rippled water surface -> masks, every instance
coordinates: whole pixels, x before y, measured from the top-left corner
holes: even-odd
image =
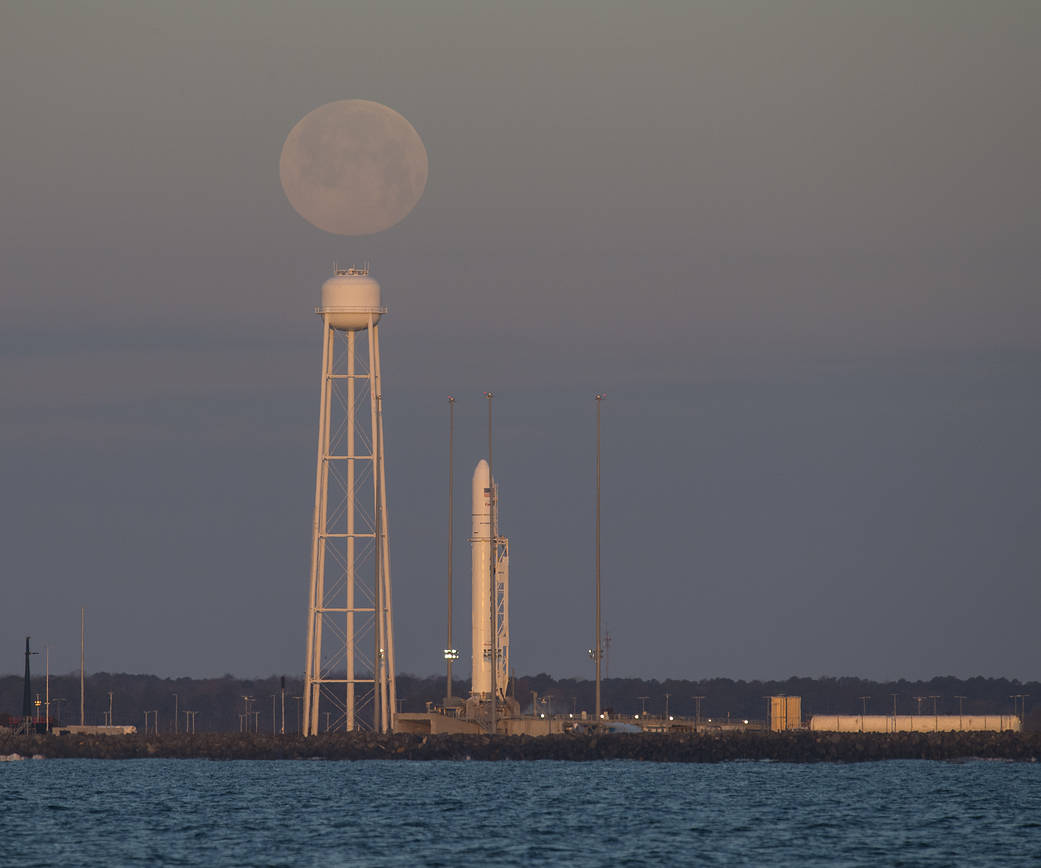
[[[1041,865],[1041,765],[989,762],[945,763],[918,761],[833,765],[758,763],[691,765],[620,762],[270,762],[30,760],[0,764],[0,865],[449,865],[858,865]]]

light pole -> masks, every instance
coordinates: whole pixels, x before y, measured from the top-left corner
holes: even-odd
[[[600,547],[601,495],[601,404],[605,397],[606,393],[597,393],[595,397],[596,409],[596,439],[595,484],[596,493],[595,508],[595,610],[594,617],[595,623],[593,652],[595,665],[595,710],[597,723],[601,714],[601,660],[603,652],[601,637],[601,556]]]
[[[452,662],[458,655],[453,643],[453,572],[454,512],[454,408],[455,400],[453,396],[448,396],[449,414],[449,450],[448,473],[448,552],[447,575],[447,640],[444,652],[446,668],[446,698],[451,698],[453,694],[452,679]]]
[[[172,694],[175,700],[174,725],[174,730],[175,734],[179,734],[179,698],[178,693],[174,692]]]
[[[671,693],[667,692],[664,694],[665,698],[665,712],[664,719],[667,720],[669,719],[669,701]]]
[[[112,727],[113,723],[112,713],[113,711],[113,691],[109,690],[107,693],[109,701],[109,705],[107,713],[107,725]]]
[[[864,718],[866,715],[866,705],[867,701],[872,697],[870,696],[860,696],[859,698],[862,704],[862,710],[861,714],[860,729],[862,733],[864,729]]]
[[[45,731],[49,734],[51,731],[50,699],[49,688],[49,645],[45,645]]]
[[[81,607],[81,644],[80,689],[80,726],[85,725],[85,607]]]
[[[636,697],[641,701],[641,717],[646,717],[646,707],[645,709],[646,700],[650,698],[649,696],[640,696]]]

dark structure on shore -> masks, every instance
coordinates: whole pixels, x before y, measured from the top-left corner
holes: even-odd
[[[30,647],[30,637],[26,635],[25,652],[24,685],[23,690],[22,717],[22,729],[26,732],[30,732],[32,725],[32,707],[31,688],[30,659],[31,654]]]

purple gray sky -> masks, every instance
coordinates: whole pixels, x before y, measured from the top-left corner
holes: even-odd
[[[88,605],[88,668],[176,675],[302,672],[320,355],[315,303],[333,262],[370,262],[390,308],[382,338],[397,655],[402,672],[438,673],[445,630],[447,395],[457,396],[456,645],[469,657],[468,494],[471,468],[484,453],[484,390],[496,391],[495,465],[511,547],[513,660],[519,674],[592,675],[594,392],[609,393],[603,408],[604,606],[611,676],[769,678],[802,675],[1039,677],[1041,586],[1041,268],[1041,6],[1033,2],[535,2],[55,3],[6,3],[0,28],[0,353],[0,505],[4,602],[0,609],[0,672],[20,672],[23,635],[49,647],[55,672],[78,667],[79,606]],[[396,228],[360,239],[330,236],[299,218],[282,194],[277,167],[285,135],[313,107],[348,97],[379,101],[404,114],[425,140],[430,178],[418,208]]]

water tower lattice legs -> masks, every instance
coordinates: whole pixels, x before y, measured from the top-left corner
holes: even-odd
[[[338,330],[323,316],[323,353],[310,579],[305,682],[303,701],[303,732],[314,736],[324,720],[328,729],[346,731],[365,727],[384,732],[393,729],[396,698],[391,605],[378,326],[371,319],[366,329]],[[367,343],[366,352],[359,352],[359,342]],[[360,364],[359,356],[367,357],[367,365]]]

